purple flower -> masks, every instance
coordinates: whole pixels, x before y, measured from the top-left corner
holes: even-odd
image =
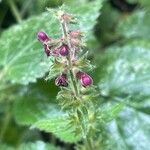
[[[44,32],[38,32],[37,37],[39,41],[43,43],[43,42],[47,42],[49,39],[48,35]]]
[[[62,45],[59,49],[59,54],[62,56],[67,56],[69,53],[69,49],[67,45]]]
[[[83,72],[78,71],[80,72],[77,73],[77,78],[80,79],[81,85],[84,87],[91,86],[89,85],[93,84],[93,79],[87,74]]]
[[[60,86],[67,87],[68,85],[66,74],[62,74],[56,78],[55,83],[56,86]]]

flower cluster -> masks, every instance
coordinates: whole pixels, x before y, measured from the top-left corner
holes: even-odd
[[[83,33],[79,30],[74,28],[74,18],[73,16],[62,11],[57,11],[55,17],[56,15],[61,26],[62,32],[62,36],[56,39],[49,37],[46,33],[41,31],[37,35],[38,40],[43,44],[44,51],[47,57],[53,60],[53,64],[50,69],[49,74],[46,79],[50,79],[56,77],[55,81],[55,85],[62,88],[57,95],[57,100],[59,100],[59,104],[61,105],[62,109],[68,112],[68,125],[69,127],[73,126],[74,128],[73,133],[77,136],[82,136],[87,144],[87,138],[89,143],[90,143],[91,138],[98,136],[94,133],[96,133],[97,125],[96,121],[97,115],[96,107],[93,102],[95,101],[98,94],[95,86],[92,86],[93,80],[90,75],[85,72],[86,71],[93,69],[93,67],[90,62],[87,58],[87,52],[82,51],[84,47],[83,37]],[[86,144],[89,149],[89,145]],[[78,145],[79,147],[82,145]],[[85,125],[86,122],[86,127]]]
[[[63,36],[58,39],[53,39],[48,36],[45,32],[38,32],[37,37],[38,39],[43,45],[44,50],[47,57],[53,57],[58,61],[64,64],[64,69],[56,79],[55,82],[56,86],[65,87],[67,87],[69,84],[68,76],[72,76],[72,81],[73,83],[75,79],[76,84],[78,84],[78,81],[80,81],[80,85],[84,87],[88,87],[88,86],[92,85],[93,81],[91,77],[86,73],[81,70],[79,66],[77,66],[79,58],[79,53],[81,49],[82,44],[82,34],[80,30],[71,31],[68,29],[69,25],[73,20],[73,16],[64,12],[60,11],[57,15],[59,20],[60,21],[63,33]]]

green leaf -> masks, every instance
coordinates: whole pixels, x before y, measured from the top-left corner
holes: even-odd
[[[85,39],[87,43],[87,46],[90,46],[93,41],[94,39],[95,41],[93,34],[93,29],[94,25],[96,25],[97,20],[96,20],[100,14],[100,10],[102,6],[102,1],[100,1],[96,0],[96,1],[87,3],[76,7],[73,10],[71,7],[71,11],[77,16],[79,23],[79,29],[81,29],[81,31],[85,33]]]
[[[3,144],[1,144],[0,147],[0,149],[5,150],[13,150],[15,149],[7,145]]]
[[[148,116],[133,109],[128,107],[129,108],[124,109],[124,111],[120,114],[118,118],[109,125],[110,136],[109,136],[111,140],[109,144],[110,145],[112,150],[115,148],[117,150],[148,150],[150,146],[150,142],[149,144],[150,138],[150,128],[149,123],[150,125],[150,120],[149,116]]]
[[[148,0],[138,0],[139,3],[146,8],[150,9],[150,1]]]
[[[65,0],[65,4],[67,4],[76,5],[80,3],[80,4],[84,4],[88,2],[88,0],[77,0],[75,1]]]
[[[55,135],[63,141],[68,142],[75,142],[81,138],[75,136],[73,132],[73,127],[69,127],[69,122],[67,121],[68,117],[66,113],[60,110],[61,109],[54,104],[48,102],[43,99],[39,99],[29,98],[28,97],[25,99],[20,99],[16,101],[15,100],[14,113],[15,119],[17,123],[24,125],[31,125],[31,128],[37,128],[44,131],[53,133]]]
[[[97,81],[100,80],[98,84],[100,90],[100,94],[103,99],[110,103],[105,104],[108,111],[112,106],[108,104],[114,102],[120,104],[125,104],[126,106],[122,112],[118,114],[122,108],[118,107],[117,113],[114,117],[119,116],[114,120],[108,124],[110,133],[108,136],[109,138],[107,144],[109,145],[104,149],[109,150],[142,150],[140,149],[146,150],[150,147],[149,143],[150,139],[149,134],[150,136],[150,126],[149,128],[150,120],[149,116],[150,112],[150,74],[150,45],[148,40],[132,40],[122,46],[114,46],[108,49],[101,55],[100,59],[100,63],[97,69]],[[113,115],[113,111],[108,113],[105,118],[109,120],[109,116]]]
[[[0,145],[0,149],[3,150],[59,150],[61,149],[53,146],[53,145],[46,143],[45,143],[41,141],[38,141],[34,143],[24,143],[20,145],[16,148],[11,147],[3,144]]]
[[[127,38],[141,38],[150,39],[150,32],[149,28],[150,24],[150,20],[148,19],[150,16],[150,15],[149,11],[144,11],[140,10],[142,11],[137,11],[135,12],[131,15],[125,16],[120,22],[118,26],[117,31],[120,35],[122,35]]]
[[[38,121],[34,124],[33,125],[31,128],[37,128],[44,131],[51,133],[52,133],[62,141],[69,143],[73,143],[79,141],[80,139],[80,137],[75,135],[74,130],[74,128],[69,126],[69,122],[66,120],[68,119],[67,116],[63,115],[59,115],[59,116],[52,117],[47,119],[45,119]]]
[[[43,13],[42,15],[35,17],[35,16],[25,21],[19,25],[16,25],[3,32],[0,38],[0,69],[1,67],[0,74],[0,80],[7,81],[9,81],[17,83],[26,84],[30,82],[35,82],[37,77],[38,78],[39,78],[43,76],[48,70],[52,63],[52,60],[48,61],[45,57],[43,59],[43,52],[41,44],[40,44],[36,38],[36,36],[37,32],[42,30],[46,32],[52,37],[57,37],[58,33],[60,33],[59,30],[59,24],[50,13]],[[79,21],[80,21],[79,26],[80,29],[87,33],[87,40],[90,40],[92,35],[91,32],[96,22],[96,18],[98,17],[99,13],[99,9],[102,5],[98,2],[91,2],[89,3],[80,5],[72,7],[71,8],[71,12],[77,14]]]
[[[145,6],[144,7],[149,9],[150,7],[150,1],[148,0],[126,0],[130,3],[137,3],[141,5],[141,6]]]
[[[109,103],[111,104],[106,103],[108,104],[104,106],[106,107],[100,108],[99,115],[100,113],[100,121],[106,122],[106,123],[111,121],[118,116],[119,113],[121,112],[125,105],[123,102],[121,102],[116,104]]]
[[[109,49],[102,55],[101,56],[101,61],[98,68],[96,69],[98,70],[97,74],[97,78],[100,79],[99,86],[101,94],[102,95],[107,96],[111,96],[111,97],[115,96],[128,97],[126,96],[146,95],[150,96],[150,62],[150,45],[148,41],[140,40],[136,40],[131,42],[130,43],[129,41],[127,45],[121,47],[115,46]]]
[[[20,145],[17,149],[18,150],[59,150],[61,149],[53,146],[53,145],[46,143],[45,143],[41,141],[37,141],[36,143],[25,143]]]

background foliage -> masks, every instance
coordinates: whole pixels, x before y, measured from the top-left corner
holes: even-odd
[[[56,97],[58,90],[53,81],[47,83],[44,79],[53,60],[48,60],[44,55],[41,47],[36,38],[36,34],[39,30],[43,30],[53,37],[57,37],[59,33],[59,28],[57,20],[49,13],[45,11],[45,7],[56,8],[62,5],[63,3],[67,5],[68,11],[75,14],[80,22],[79,26],[81,30],[85,32],[85,38],[89,52],[89,57],[92,63],[96,65],[96,69],[93,72],[94,83],[98,87],[99,97],[97,101],[99,117],[98,120],[100,129],[102,133],[101,137],[105,144],[102,144],[101,150],[149,150],[150,146],[150,91],[150,46],[149,42],[150,36],[150,25],[149,14],[150,4],[149,0],[109,0],[105,1],[97,0],[94,1],[82,0],[71,1],[67,0],[63,1],[59,0],[25,0],[2,0],[0,3],[0,149],[9,150],[17,149],[20,150],[34,150],[38,149],[46,150],[73,149],[75,142],[80,142],[80,136],[76,137],[72,134],[73,128],[68,127],[67,116],[65,112],[61,110],[57,103]]]

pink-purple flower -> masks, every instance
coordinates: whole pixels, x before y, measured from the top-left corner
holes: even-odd
[[[44,32],[40,31],[42,32],[38,32],[37,37],[39,41],[43,43],[43,42],[47,42],[49,39],[48,35]]]
[[[85,87],[89,86],[93,84],[93,80],[87,73],[79,71],[77,74],[77,78],[79,79],[82,86]]]
[[[57,77],[55,81],[55,85],[58,86],[67,87],[68,85],[67,78],[66,74],[61,74],[61,75]]]
[[[62,56],[67,56],[69,54],[69,50],[68,46],[63,44],[59,49],[59,54]]]

